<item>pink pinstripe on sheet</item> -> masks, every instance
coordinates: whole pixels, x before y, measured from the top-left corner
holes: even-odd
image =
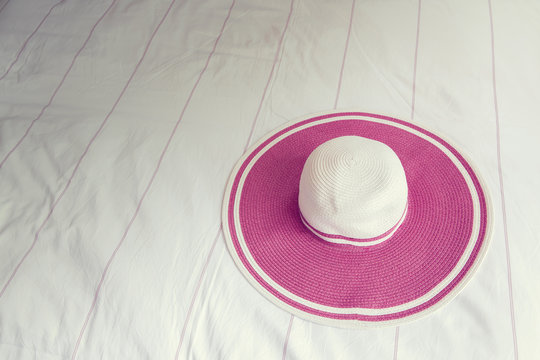
[[[0,170],[11,155],[20,145],[27,136],[33,126],[41,117],[44,113],[46,109],[50,106],[58,92],[63,85],[68,75],[73,67],[76,60],[79,56],[89,41],[99,23],[100,23],[113,6],[118,0],[113,0],[109,6],[93,26],[88,36],[82,45],[73,58],[71,63],[52,95],[48,102],[41,110],[37,117],[33,120],[27,128],[23,135],[18,141],[5,156],[0,163]]]
[[[22,53],[26,47],[31,38],[33,37],[51,13],[58,5],[62,4],[66,0],[60,0],[60,1],[53,5],[46,14],[38,25],[31,34],[27,37],[22,46],[18,52],[15,59],[14,59],[8,67],[4,74],[0,77],[0,81],[5,78],[5,77],[10,71],[14,65],[19,59]],[[0,11],[1,13],[1,8]]]
[[[256,113],[254,118],[249,136],[246,144],[244,148],[244,153],[250,145],[251,140],[265,97],[270,81],[271,81],[281,48],[283,39],[290,22],[294,0],[291,0],[290,9],[278,46],[274,59],[274,61],[266,84]],[[213,253],[216,242],[222,229],[221,226],[206,258],[206,261],[200,275],[199,280],[194,293],[192,296],[191,304],[185,319],[179,342],[175,356],[175,360],[177,360],[179,355],[186,329],[193,310],[193,305],[195,301],[207,268],[207,266]]]
[[[214,52],[223,31],[223,27],[221,32],[208,58],[206,63],[197,80],[191,92],[179,118],[162,152],[153,174],[143,193],[136,209],[120,241],[109,259],[103,272],[95,293],[93,301],[80,333],[71,359],[75,358],[83,335],[88,324],[91,315],[95,307],[99,293],[105,277],[111,264],[123,242],[141,207],[142,203],[150,188],[156,176],[168,148],[182,118],[185,111],[202,76],[208,65],[210,59]],[[159,29],[164,22],[176,0],[173,0],[150,38],[142,55],[134,70],[115,103],[113,107],[88,145],[85,151],[79,161],[61,196],[65,193],[81,162],[85,156],[94,140],[98,136],[112,113],[121,99],[147,53],[152,42]],[[53,207],[46,220],[50,217]],[[60,198],[55,203],[56,206]]]
[[[334,106],[334,109],[336,109],[340,93],[344,68],[347,54],[350,37],[351,32],[354,13],[355,4],[356,0],[353,0],[352,3],[350,13],[349,22],[346,40],[345,44],[343,57],[341,65],[339,78]],[[283,352],[282,360],[286,359],[287,348],[293,321],[295,316],[291,314],[290,320],[288,328],[284,345]]]
[[[294,315],[291,314],[287,332],[284,344],[282,356],[282,360],[285,360],[286,358],[288,343],[290,336],[291,331],[294,318]]]
[[[419,40],[420,30],[421,8],[421,1],[423,0],[418,0],[417,20],[416,29],[415,51],[414,55],[413,68],[413,83],[412,88],[411,111],[411,121],[415,120],[414,119],[415,111],[416,86],[417,61],[418,55]],[[398,354],[399,336],[400,328],[401,327],[397,326],[395,331],[394,348],[394,355],[393,360],[398,360]]]
[[[180,337],[175,356],[175,359],[178,359],[180,350],[182,345],[185,334],[186,328],[193,310],[194,305],[206,271],[215,247],[219,238],[222,229],[221,225],[215,237],[213,242],[209,253],[207,257],[194,292],[192,298],[188,312],[186,316]]]
[[[400,328],[398,325],[395,329],[394,346],[394,350],[393,359],[396,360],[398,359],[398,350],[399,336]]]
[[[420,29],[421,7],[421,0],[418,0],[417,24],[416,34],[415,49],[414,57],[413,76],[412,94],[411,107],[411,120],[414,120],[415,109],[416,85],[417,60],[418,53],[419,39]]]
[[[349,43],[351,32],[353,20],[355,4],[356,0],[353,0],[352,2],[349,21],[348,30],[345,44],[343,57],[340,71],[338,84],[336,96],[334,104],[334,109],[337,109],[338,100],[340,95],[340,91],[342,83],[342,79],[348,50]]]
[[[39,238],[40,233],[50,218],[59,201],[62,199],[78,169],[89,148],[105,124],[105,123],[112,112],[112,109],[102,124],[89,143],[75,167],[63,190],[53,203],[49,212],[37,231],[33,241],[30,246],[16,266],[7,281],[2,288],[0,292],[0,300],[18,271],[20,267],[27,257],[32,251]],[[86,40],[74,57],[70,66],[52,96],[47,105],[43,107],[38,117],[34,119],[24,134],[17,143],[6,156],[0,164],[0,169],[11,154],[20,144],[27,135],[33,125],[42,115],[47,107],[51,104],[53,99],[65,80],[70,71],[73,66],[76,59],[86,45],[97,26],[118,0],[113,0],[111,4],[94,25]]]
[[[254,131],[264,100],[267,91],[270,83],[272,79],[275,68],[277,62],[284,37],[290,22],[291,16],[293,9],[294,0],[292,0],[290,4],[290,8],[287,20],[283,31],[278,44],[278,48],[276,53],[274,59],[270,74],[262,95],[261,101],[259,104],[248,138],[247,143],[244,149],[244,152],[248,147],[251,142]]]
[[[251,142],[253,133],[257,122],[258,116],[262,106],[268,86],[272,77],[275,65],[282,43],[283,39],[288,27],[293,10],[294,0],[291,0],[290,9],[286,23],[283,32],[278,45],[278,48],[272,69],[267,83],[260,102],[251,130],[248,140],[244,149],[244,153],[247,150]],[[291,318],[289,323],[289,327],[287,333],[284,345],[282,359],[284,360],[286,357],[287,346],[293,319],[295,318],[291,313]]]
[[[93,300],[80,333],[74,350],[72,355],[72,359],[76,358],[77,352],[81,341],[92,314],[96,306],[100,291],[110,266],[114,260],[116,255],[126,238],[128,233],[140,210],[144,200],[150,189],[159,171],[162,162],[175,134],[187,108],[198,85],[209,64],[210,60],[215,52],[218,43],[222,35],[235,1],[233,0],[229,11],[218,36],[202,70],[201,71],[189,95],[178,119],[175,124],[169,137],[162,151],[153,173],[139,200],[138,204],[122,236],[115,249],[111,255],[103,271],[102,275],[95,292]],[[161,26],[164,22],[176,0],[173,0],[154,31],[138,64],[130,80],[135,73],[138,67],[144,58],[151,43]]]
[[[346,40],[345,44],[343,57],[341,65],[339,79],[338,83],[336,96],[334,104],[334,109],[336,109],[340,93],[344,68],[347,54],[350,37],[351,32],[354,13],[355,4],[356,0],[353,0],[352,3],[350,13],[349,22]],[[291,314],[290,320],[287,332],[283,350],[282,360],[286,359],[287,348],[293,321],[295,316]],[[247,145],[245,149],[247,151]]]
[[[341,89],[341,83],[343,76],[343,70],[345,67],[345,60],[347,57],[347,51],[349,47],[349,40],[351,36],[351,32],[354,13],[354,7],[356,3],[356,0],[352,0],[351,11],[349,19],[349,26],[347,32],[347,38],[345,41],[345,48],[343,52],[343,59],[341,62],[341,68],[339,72],[339,78],[336,95],[336,98],[334,102],[334,109],[336,109],[339,98],[339,94]],[[289,338],[291,334],[292,324],[295,316],[291,314],[291,318],[289,322],[289,326],[287,329],[287,334],[285,337],[285,342],[283,346],[283,353],[282,360],[285,360],[287,357],[287,348],[289,344]]]
[[[4,4],[0,7],[0,13],[1,13],[9,2],[11,0],[6,0]]]
[[[515,321],[512,278],[511,271],[511,267],[509,243],[507,224],[507,217],[502,168],[501,155],[500,127],[496,79],[495,52],[494,27],[493,22],[492,4],[490,0],[488,0],[489,15],[490,25],[491,45],[492,77],[493,87],[493,96],[496,125],[497,147],[497,160],[502,211],[505,246],[507,269],[507,277],[509,293],[510,315],[513,339],[514,355],[514,359],[518,360],[518,350],[517,335]]]

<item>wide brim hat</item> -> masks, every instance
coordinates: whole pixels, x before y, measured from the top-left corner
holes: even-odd
[[[252,285],[270,301],[298,317],[322,324],[341,327],[379,326],[397,324],[418,318],[439,308],[457,295],[471,278],[484,256],[489,243],[492,219],[490,203],[486,188],[477,171],[460,151],[439,136],[414,124],[386,116],[356,112],[333,112],[310,116],[288,123],[266,135],[244,154],[233,169],[224,196],[222,220],[225,240],[236,265]],[[382,235],[368,241],[330,234],[316,229],[305,218],[315,206],[306,201],[302,212],[299,205],[300,183],[314,171],[308,166],[315,154],[327,144],[335,143],[337,139],[364,139],[370,143],[382,144],[398,157],[406,184],[406,206],[398,222]]]

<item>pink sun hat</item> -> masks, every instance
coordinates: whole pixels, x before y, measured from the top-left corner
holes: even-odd
[[[299,317],[321,324],[342,327],[394,325],[421,317],[439,308],[457,295],[473,275],[484,256],[489,243],[492,221],[491,206],[485,186],[477,172],[462,154],[440,137],[411,123],[380,115],[355,112],[323,113],[289,123],[267,135],[245,153],[234,168],[225,191],[222,222],[226,243],[237,266],[253,286],[273,303]]]

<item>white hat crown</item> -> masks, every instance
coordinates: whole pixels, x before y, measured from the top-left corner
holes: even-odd
[[[301,176],[299,187],[299,206],[304,224],[315,234],[326,241],[364,246],[377,244],[389,238],[397,229],[403,220],[407,209],[408,190],[405,172],[399,158],[391,148],[382,142],[356,136],[343,136],[327,141],[316,148],[309,156],[305,163]]]

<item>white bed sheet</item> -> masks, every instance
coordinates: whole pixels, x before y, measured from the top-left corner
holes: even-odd
[[[165,0],[2,0],[0,10],[0,359],[537,359],[540,334],[540,107],[540,3],[532,1],[476,0],[439,1]],[[285,122],[310,113],[336,108],[379,113],[411,121],[441,134],[465,152],[479,168],[493,200],[495,223],[491,247],[476,276],[456,299],[428,317],[402,326],[348,331],[314,324],[287,314],[260,296],[237,271],[223,241],[220,216],[223,191],[232,166],[251,143]]]

